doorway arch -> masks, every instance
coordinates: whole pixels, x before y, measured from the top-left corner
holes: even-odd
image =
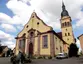
[[[31,42],[29,45],[29,56],[30,58],[33,54],[33,44]]]

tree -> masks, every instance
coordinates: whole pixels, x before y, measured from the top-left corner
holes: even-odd
[[[70,57],[74,57],[72,56],[77,57],[78,55],[78,48],[76,44],[75,43],[71,43],[69,49],[69,54],[68,52],[69,56]]]
[[[0,47],[0,52],[1,54],[3,50],[1,46]]]

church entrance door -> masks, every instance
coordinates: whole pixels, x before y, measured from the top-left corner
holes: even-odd
[[[29,56],[30,58],[33,54],[33,44],[31,42],[29,45]]]

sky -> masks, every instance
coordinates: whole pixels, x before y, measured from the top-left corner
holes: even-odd
[[[15,46],[16,41],[15,38],[20,31],[22,30],[24,25],[28,22],[31,15],[34,10],[37,14],[47,25],[52,26],[55,31],[56,32],[60,32],[61,30],[60,20],[61,16],[62,6],[62,0],[0,0],[0,38],[1,42],[0,43],[3,45],[7,45],[8,47],[13,49]],[[66,9],[68,12],[72,20],[72,24],[73,30],[74,35],[77,40],[77,42],[76,42],[78,47],[80,47],[80,44],[78,39],[76,38],[79,36],[82,34],[83,34],[83,28],[82,30],[83,26],[83,0],[63,0],[64,3],[66,7]]]

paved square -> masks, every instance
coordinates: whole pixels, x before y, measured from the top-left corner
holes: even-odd
[[[32,63],[25,63],[28,64],[83,64],[83,58],[78,58],[72,57],[74,58],[62,59],[63,60],[59,59],[34,59],[33,58]],[[0,58],[0,64],[12,64],[10,61],[10,57],[4,57]]]

